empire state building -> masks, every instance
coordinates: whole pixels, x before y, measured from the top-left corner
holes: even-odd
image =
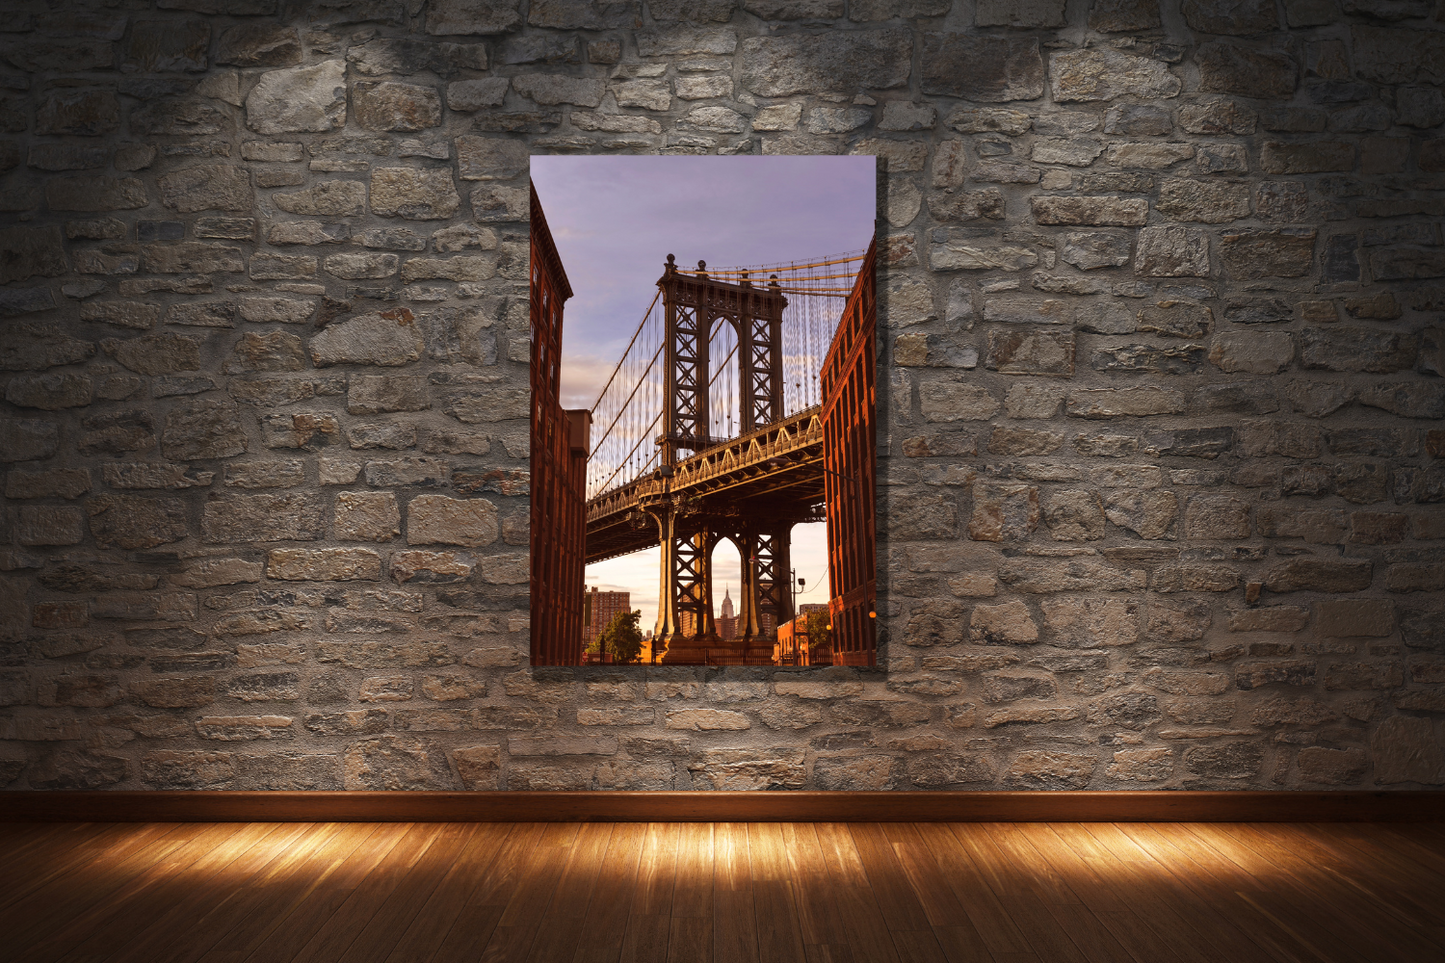
[[[721,606],[721,614],[717,621],[717,629],[720,639],[729,640],[737,637],[737,619],[732,601],[728,590],[725,586],[725,594]]]

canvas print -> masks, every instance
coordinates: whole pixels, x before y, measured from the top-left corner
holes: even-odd
[[[873,665],[876,657],[875,464],[875,157],[540,156],[531,158],[532,660],[534,665]]]

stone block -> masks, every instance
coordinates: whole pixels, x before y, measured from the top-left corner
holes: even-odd
[[[1141,226],[1145,223],[1148,209],[1147,201],[1141,199],[1098,196],[1035,196],[1030,199],[1031,210],[1037,223],[1045,225],[1118,226]]]
[[[492,544],[500,534],[496,506],[485,498],[455,499],[440,495],[421,495],[412,499],[407,508],[407,542],[412,545],[429,544],[457,545],[467,547],[478,547]]]
[[[1037,527],[1040,516],[1038,488],[1026,485],[990,484],[975,484],[973,491],[974,507],[968,530],[969,538],[982,541],[1026,540]]]
[[[211,495],[205,505],[201,521],[202,540],[209,543],[318,540],[324,536],[323,504],[319,493],[301,491],[281,494],[229,495]]]
[[[994,37],[981,37],[955,33],[924,33],[922,53],[922,88],[925,93],[956,97],[977,103],[995,103],[1019,100],[1033,100],[1042,96],[1045,82],[1044,65],[1038,40]],[[814,89],[805,87],[789,93]]]
[[[1368,589],[1372,580],[1373,566],[1369,559],[1343,559],[1335,560],[1301,556],[1275,566],[1266,573],[1263,580],[1264,587],[1274,592],[1308,591],[1331,592],[1353,592]]]
[[[1298,84],[1299,67],[1295,60],[1283,52],[1256,48],[1223,41],[1203,43],[1196,52],[1195,61],[1199,71],[1199,87],[1200,91],[1230,93],[1248,97],[1289,99]]]
[[[243,23],[225,27],[218,39],[215,62],[242,67],[282,67],[298,63],[304,55],[296,28],[280,24]]]
[[[328,131],[342,127],[346,120],[346,97],[345,64],[338,59],[313,65],[275,70],[263,74],[246,98],[245,107],[248,127],[258,133],[269,134]]]
[[[1320,635],[1327,637],[1388,637],[1395,632],[1394,604],[1387,599],[1332,599],[1314,603],[1316,628]]]
[[[275,193],[271,199],[279,209],[291,213],[303,215],[352,217],[364,214],[367,195],[366,185],[358,181],[344,180],[317,181],[304,190],[291,193]]]
[[[1148,99],[1173,98],[1182,90],[1182,82],[1160,61],[1104,47],[1086,49],[1054,52],[1050,54],[1050,81],[1055,102],[1090,102],[1107,101],[1126,95]]]

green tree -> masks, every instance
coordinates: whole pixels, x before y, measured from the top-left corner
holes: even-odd
[[[811,661],[818,662],[825,658],[831,658],[831,633],[828,627],[830,619],[827,612],[813,611],[807,614],[806,623],[806,630],[808,635]]]
[[[619,612],[603,631],[599,638],[602,648],[612,656],[615,663],[634,663],[640,660],[643,638],[639,626],[641,614],[640,609],[630,612]]]

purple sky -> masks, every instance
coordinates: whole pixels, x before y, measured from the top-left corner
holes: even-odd
[[[532,156],[531,176],[574,294],[564,308],[562,398],[563,408],[590,407],[653,297],[668,253],[675,253],[678,265],[691,268],[702,258],[713,268],[756,265],[864,250],[874,235],[877,160],[872,156],[721,157],[657,156]],[[641,628],[650,631],[656,620],[659,554],[654,550],[587,567],[587,586],[632,592],[632,607],[642,609]],[[797,602],[827,602],[826,549],[822,523],[794,528],[793,566],[809,587]],[[741,572],[736,552],[726,544],[716,554],[714,613],[719,613],[725,584],[737,600]]]
[[[769,263],[865,249],[872,237],[876,189],[874,156],[720,157],[658,156],[533,156],[530,173],[574,293],[564,309],[562,407],[590,407],[656,291],[667,254],[674,253],[680,266],[692,268],[700,258],[715,268]]]

